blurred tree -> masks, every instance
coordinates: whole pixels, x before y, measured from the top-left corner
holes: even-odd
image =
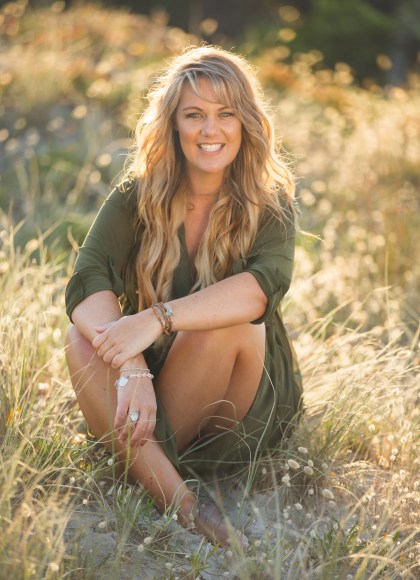
[[[387,73],[387,80],[390,84],[399,85],[404,83],[407,77],[413,62],[420,65],[420,4],[419,0],[402,0],[398,5],[395,14],[394,25],[392,31],[392,40],[390,53],[392,65]]]
[[[302,51],[317,49],[323,53],[325,64],[330,67],[334,67],[335,63],[340,61],[349,63],[359,77],[370,76],[377,68],[377,55],[385,52],[390,49],[392,36],[393,20],[391,14],[386,14],[378,10],[371,4],[365,0],[312,0],[310,9],[295,39],[291,44],[292,49]]]
[[[257,51],[282,41],[278,36],[279,29],[286,27],[296,32],[296,37],[286,40],[294,51],[306,51],[316,48],[324,54],[325,65],[332,67],[339,61],[348,62],[359,79],[369,77],[399,85],[404,82],[410,69],[418,64],[418,53],[420,49],[420,0],[120,0],[98,0],[103,6],[127,7],[138,13],[149,14],[158,10],[166,12],[168,25],[180,27],[210,42],[227,46],[237,45],[247,41]],[[284,22],[281,17],[281,10],[289,7],[299,14],[299,18],[291,22]],[[53,4],[53,0],[31,0],[32,6]],[[66,4],[85,3],[80,0],[67,0]],[[0,0],[0,5],[6,3]]]
[[[406,80],[409,69],[416,64],[417,53],[420,48],[420,2],[416,0],[325,0],[311,0],[310,2],[304,1],[299,4],[308,4],[308,10],[300,26],[295,40],[291,44],[292,49],[306,51],[315,48],[323,52],[325,65],[332,67],[339,60],[351,65],[358,78],[372,77],[395,84],[401,84]]]
[[[111,6],[124,5],[139,13],[149,14],[155,10],[164,9],[168,14],[170,25],[180,27],[189,32],[202,37],[211,36],[216,32],[207,35],[200,25],[205,19],[214,19],[217,23],[217,34],[233,40],[241,36],[244,30],[249,24],[258,20],[269,19],[279,2],[275,0],[139,0],[124,0],[120,2],[113,0],[103,0],[101,4]]]

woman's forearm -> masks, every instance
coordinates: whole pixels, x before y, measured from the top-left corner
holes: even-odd
[[[88,340],[92,341],[97,335],[95,327],[115,321],[122,317],[121,309],[116,295],[111,290],[105,290],[93,294],[89,296],[76,306],[72,314],[72,318],[73,322],[77,328]]]
[[[99,325],[115,321],[121,318],[122,314],[118,300],[115,294],[110,291],[101,291],[91,295],[76,306],[72,314],[72,318],[74,323],[77,328],[88,340],[92,341],[99,333],[94,329]],[[127,367],[139,367],[146,368],[147,365],[143,354],[139,353],[125,363]]]
[[[267,298],[253,275],[249,273],[242,273],[219,282],[194,294],[167,303],[173,310],[174,330],[208,330],[232,326],[254,321],[264,314],[267,303]],[[113,368],[119,368],[127,361],[137,356],[150,346],[162,333],[162,329],[152,309],[150,308],[135,315],[124,317],[113,325],[106,324],[96,327],[97,336],[92,340],[92,344],[97,350],[97,354],[106,362],[111,364]]]
[[[173,321],[175,330],[204,330],[227,327],[254,321],[261,317],[265,312],[267,304],[267,298],[256,279],[252,274],[245,272],[228,278],[195,293],[167,303],[174,312]]]

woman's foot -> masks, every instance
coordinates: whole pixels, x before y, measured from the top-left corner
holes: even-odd
[[[242,551],[246,552],[248,548],[248,541],[245,535],[238,530],[232,527],[227,527],[215,505],[210,505],[199,508],[195,508],[191,513],[187,520],[185,527],[190,527],[194,529],[199,533],[210,539],[211,541],[219,544],[226,548],[233,547],[237,547]]]

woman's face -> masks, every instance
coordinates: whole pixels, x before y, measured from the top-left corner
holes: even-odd
[[[220,178],[220,184],[226,169],[236,157],[240,148],[242,139],[242,125],[232,108],[222,103],[210,102],[215,100],[214,92],[210,83],[204,78],[199,81],[200,89],[203,95],[208,96],[208,100],[204,99],[195,93],[189,83],[185,83],[175,115],[175,127],[179,134],[180,144],[186,160],[186,165],[189,176],[203,177],[207,175]]]

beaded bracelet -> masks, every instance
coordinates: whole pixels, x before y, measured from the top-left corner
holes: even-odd
[[[121,373],[125,371],[137,371],[150,372],[150,369],[148,368],[134,367],[136,368],[122,368],[118,371]]]
[[[148,378],[153,379],[154,375],[149,372],[143,372],[139,373],[134,373],[127,375],[125,375],[116,380],[114,384],[115,388],[119,389],[118,388],[126,386],[130,378]]]

